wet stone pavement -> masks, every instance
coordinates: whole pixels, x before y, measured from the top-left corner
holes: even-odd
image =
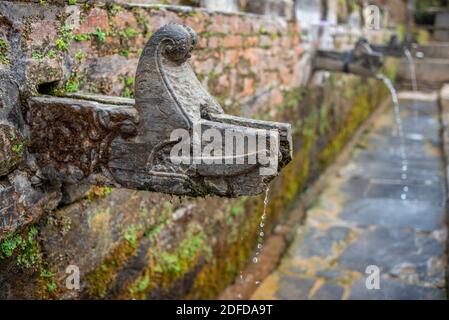
[[[308,211],[304,224],[299,227],[294,241],[278,267],[261,285],[252,297],[256,299],[445,299],[446,238],[445,189],[442,157],[440,152],[438,107],[435,99],[412,100],[402,93],[401,105],[407,155],[406,169],[399,153],[401,140],[396,136],[396,129],[392,111],[388,110],[377,118],[371,131],[361,139],[347,163],[326,184],[325,189]],[[372,270],[367,270],[367,266],[375,266],[379,272],[378,290]]]

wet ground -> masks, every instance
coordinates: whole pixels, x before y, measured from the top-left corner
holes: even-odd
[[[303,225],[298,228],[296,238],[278,267],[261,285],[252,297],[256,299],[446,299],[445,271],[446,267],[446,215],[444,206],[446,193],[439,133],[440,127],[436,97],[422,96],[417,100],[410,100],[410,95],[403,93],[400,99],[408,162],[404,163],[400,154],[401,141],[396,135],[396,128],[391,109],[384,113],[377,119],[374,127],[359,143],[348,162],[328,181],[324,190],[312,207],[307,210],[307,217]]]

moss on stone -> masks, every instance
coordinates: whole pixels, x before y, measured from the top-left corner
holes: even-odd
[[[90,203],[96,199],[98,198],[102,198],[106,197],[111,194],[114,189],[113,187],[107,186],[102,187],[100,186],[94,186],[86,193],[85,197],[89,203]]]
[[[114,283],[119,269],[124,266],[126,262],[135,252],[136,248],[130,244],[128,240],[123,240],[114,248],[109,256],[105,259],[101,265],[91,272],[86,275],[87,287],[87,291],[90,296],[102,298],[106,296],[108,288]]]
[[[164,290],[169,290],[170,286],[190,271],[203,260],[208,261],[212,256],[212,250],[207,241],[207,235],[200,229],[191,225],[185,237],[173,251],[166,251],[156,244],[147,254],[148,264],[148,268],[128,286],[128,294],[124,294],[126,298],[138,299],[142,299],[146,298],[152,289]]]
[[[0,64],[2,64],[6,65],[10,64],[9,51],[10,49],[8,44],[4,39],[0,39]]]

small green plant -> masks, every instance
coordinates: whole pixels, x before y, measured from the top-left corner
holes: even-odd
[[[121,51],[119,54],[124,57],[127,58],[129,58],[130,50],[128,49]]]
[[[85,34],[78,34],[74,36],[74,40],[79,42],[82,41],[86,41],[91,39],[91,35],[87,33]]]
[[[94,31],[92,35],[96,38],[98,42],[103,43],[104,43],[106,39],[107,33],[100,28],[96,28],[95,33]]]
[[[54,94],[59,95],[59,96],[64,94],[67,93],[73,93],[79,91],[80,80],[78,78],[77,74],[73,74],[65,84],[65,85],[56,89],[55,88]]]
[[[120,6],[116,4],[112,4],[107,7],[107,9],[110,15],[115,16],[121,9],[121,7]]]
[[[67,51],[71,41],[74,39],[71,26],[63,25],[59,31],[59,36],[56,40],[55,43],[55,47],[60,51]]]
[[[77,78],[76,77],[72,77],[67,83],[65,87],[66,91],[66,92],[73,93],[78,91],[79,89],[79,82]]]
[[[137,36],[139,32],[135,29],[130,27],[127,28],[120,34],[126,38],[131,38]]]
[[[55,290],[57,289],[57,284],[53,281],[47,284],[47,290],[50,294],[51,293]]]
[[[44,58],[44,54],[43,56],[42,52],[38,51],[36,51],[32,53],[32,58],[36,60],[42,60]]]
[[[28,231],[27,235],[16,234],[18,235],[7,235],[0,245],[0,262],[5,259],[13,256],[13,254],[16,254],[16,265],[23,268],[32,268],[41,260],[41,256],[40,249],[35,239],[39,231],[33,225]]]
[[[127,78],[123,78],[124,88],[121,95],[123,97],[133,98],[133,93],[134,79],[135,81],[134,77],[125,77]]]
[[[56,40],[55,45],[58,50],[62,51],[66,51],[67,49],[67,43],[63,40],[59,38],[57,39]]]
[[[69,0],[67,1],[69,5],[76,5],[77,4],[77,0]]]
[[[75,54],[75,59],[80,62],[83,60],[84,60],[84,54],[82,50],[80,48]]]
[[[17,154],[21,154],[23,150],[24,146],[21,144],[16,144],[12,146],[11,150]]]
[[[42,271],[41,269],[40,277],[43,278],[50,278],[54,276],[54,272],[53,274],[51,271],[44,269]]]
[[[262,35],[270,35],[270,34],[266,28],[262,26],[259,30],[259,34]]]
[[[56,58],[56,54],[57,55],[55,50],[50,50],[47,54],[47,56],[51,59],[52,59]]]

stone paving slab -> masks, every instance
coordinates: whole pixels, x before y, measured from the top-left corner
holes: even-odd
[[[323,192],[308,210],[305,223],[298,228],[296,237],[279,266],[261,285],[254,295],[255,299],[446,299],[445,269],[447,264],[446,247],[447,240],[444,178],[440,145],[438,110],[435,97],[427,95],[414,95],[409,93],[404,95],[408,100],[401,102],[406,148],[409,154],[405,180],[400,153],[400,140],[395,135],[395,123],[390,112],[381,115],[370,133],[363,137],[348,163],[333,177],[329,179]],[[379,289],[369,289],[366,284],[368,279],[367,266],[376,266],[379,271]],[[409,97],[422,97],[423,101],[411,101]],[[404,199],[404,186],[408,187]]]
[[[395,200],[401,200],[404,194],[404,188],[407,190],[406,198],[414,199],[412,201],[426,201],[426,203],[430,202],[431,204],[442,208],[444,204],[443,197],[444,199],[443,186],[438,184],[433,184],[429,185],[423,184],[409,184],[406,188],[402,187],[404,182],[400,179],[363,179],[358,177],[354,177],[347,180],[351,183],[344,186],[343,191],[351,194],[353,198],[358,198],[362,199],[366,198],[375,200],[379,197],[381,202],[385,198]],[[401,204],[407,204],[402,201],[398,202]]]
[[[409,201],[375,198],[377,199],[363,199],[349,203],[345,208],[341,215],[342,219],[354,222],[359,226],[363,227],[371,225],[376,225],[388,227],[411,228],[421,231],[431,231],[440,229],[444,221],[444,208],[430,204],[429,202],[413,200]]]
[[[406,285],[394,280],[382,280],[382,284],[379,290],[366,290],[365,279],[361,279],[352,286],[349,299],[354,300],[445,300],[445,291],[442,289],[411,285]]]

